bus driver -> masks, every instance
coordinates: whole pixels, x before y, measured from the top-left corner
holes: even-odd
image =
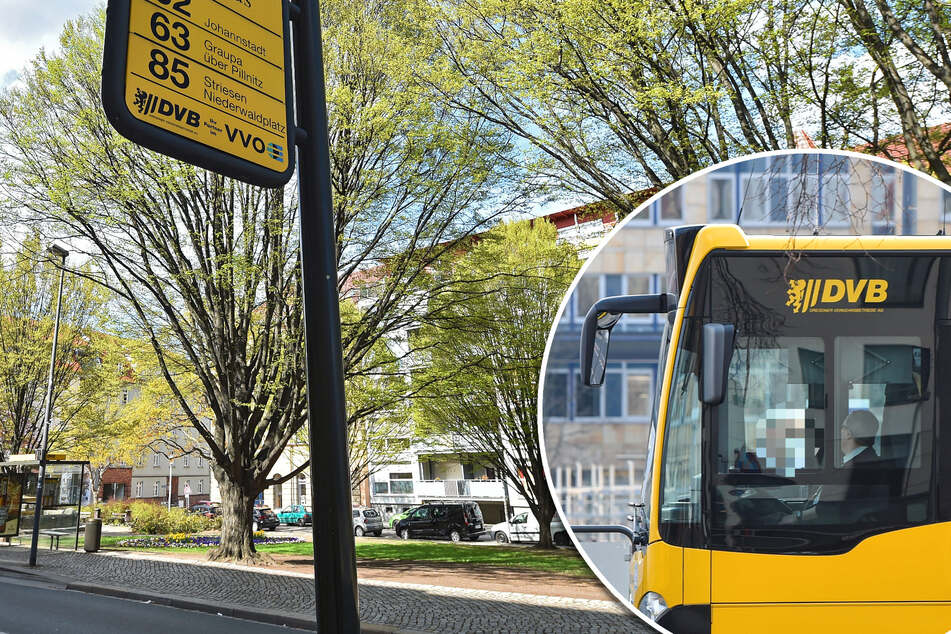
[[[867,409],[851,411],[842,423],[841,429],[840,448],[843,454],[843,466],[847,465],[851,467],[878,460],[878,456],[873,446],[880,426],[875,415]]]

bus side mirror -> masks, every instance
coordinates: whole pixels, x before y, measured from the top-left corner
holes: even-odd
[[[610,334],[611,330],[624,314],[640,314],[665,313],[676,308],[676,296],[666,293],[647,295],[615,296],[602,299],[595,303],[587,313],[583,322],[581,340],[581,374],[584,386],[598,386],[602,384],[606,367]]]
[[[728,371],[733,352],[735,326],[731,324],[708,323],[704,325],[702,331],[702,362],[701,391],[703,404],[714,405],[720,404],[724,400],[726,392]]]

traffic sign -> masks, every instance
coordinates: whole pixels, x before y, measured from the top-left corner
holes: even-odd
[[[287,3],[280,0],[109,0],[103,66],[103,104],[112,125],[127,138],[158,152],[257,185],[277,187],[287,182],[294,170],[294,135]]]

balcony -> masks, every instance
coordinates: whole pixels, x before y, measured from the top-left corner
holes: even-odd
[[[451,479],[449,480],[432,480],[418,481],[415,488],[418,496],[425,498],[460,498],[493,499],[503,500],[504,496],[504,487],[501,480],[463,479]]]

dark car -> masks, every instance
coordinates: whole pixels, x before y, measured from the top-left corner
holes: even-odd
[[[206,517],[211,518],[215,517],[221,514],[221,509],[220,504],[207,501],[201,501],[189,507],[189,512],[200,514]]]
[[[280,521],[277,515],[268,507],[255,507],[253,510],[253,531],[264,530],[268,530],[273,531],[280,525]]]
[[[461,502],[459,503],[437,503],[425,504],[413,510],[403,519],[396,523],[396,532],[403,539],[408,539],[413,537],[448,538],[455,543],[463,539],[477,540],[484,531],[482,511],[476,502]]]

